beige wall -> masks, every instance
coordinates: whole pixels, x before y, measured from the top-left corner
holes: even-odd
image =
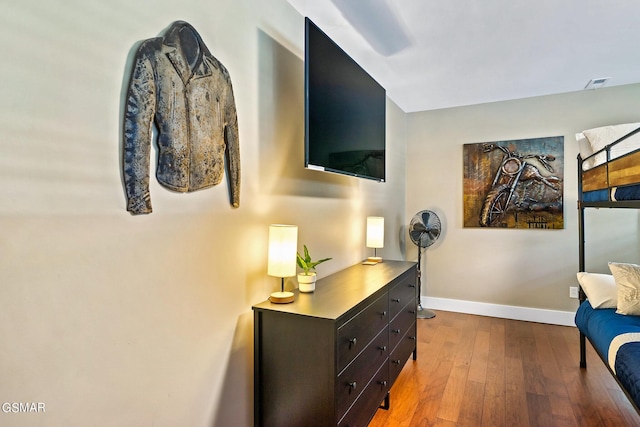
[[[640,106],[640,84],[505,102],[408,114],[407,177],[407,216],[423,209],[433,209],[443,217],[445,231],[440,240],[425,252],[425,294],[431,297],[482,303],[565,311],[574,311],[578,300],[569,299],[569,286],[576,286],[575,275],[578,268],[577,177],[575,133],[592,127],[638,121]],[[564,209],[565,229],[558,231],[539,231],[463,228],[462,167],[462,144],[547,136],[564,136],[565,178]],[[589,210],[586,215],[587,231],[587,270],[608,272],[606,262],[611,259],[638,263],[638,213],[634,211]],[[607,224],[600,233],[593,230],[595,226]]]
[[[388,102],[388,182],[383,184],[303,170],[303,18],[283,0],[150,1],[98,0],[70,1],[0,0],[0,47],[4,55],[0,65],[0,287],[0,402],[44,402],[47,412],[34,414],[0,412],[2,426],[179,426],[249,426],[253,418],[253,338],[251,305],[265,299],[280,282],[266,275],[267,226],[274,221],[299,225],[299,248],[305,242],[315,256],[335,258],[317,269],[321,277],[357,262],[369,253],[364,247],[364,224],[366,215],[386,216],[386,247],[380,251],[383,257],[402,259],[404,251],[400,229],[406,221],[405,204],[406,115],[392,103]],[[229,206],[226,184],[191,194],[174,194],[162,188],[152,179],[153,214],[135,217],[126,212],[120,169],[122,90],[128,76],[128,58],[136,41],[156,36],[174,20],[186,20],[198,30],[211,51],[229,70],[234,86],[240,126],[242,172],[241,205],[236,211]]]

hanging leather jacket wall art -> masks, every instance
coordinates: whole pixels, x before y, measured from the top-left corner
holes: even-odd
[[[234,207],[239,207],[240,167],[237,115],[230,77],[225,67],[211,54],[194,28],[186,22],[175,21],[163,36],[142,41],[135,55],[132,74],[127,90],[123,124],[123,154],[122,165],[128,211],[134,214],[152,213],[149,187],[150,159],[154,122],[157,130],[157,155],[156,178],[162,186],[177,192],[189,192],[214,186],[220,183],[225,173],[225,162],[228,175],[230,204]]]

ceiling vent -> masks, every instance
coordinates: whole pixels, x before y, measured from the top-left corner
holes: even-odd
[[[584,89],[596,89],[601,88],[606,85],[607,81],[611,78],[610,77],[606,77],[604,78],[597,78],[591,79],[585,87]]]

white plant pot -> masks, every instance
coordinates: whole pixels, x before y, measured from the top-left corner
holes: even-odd
[[[297,276],[299,287],[299,292],[314,292],[315,288],[316,280],[316,273],[311,273],[307,275],[305,274],[298,274]]]

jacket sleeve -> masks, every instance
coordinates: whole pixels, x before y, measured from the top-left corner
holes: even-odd
[[[237,114],[231,82],[229,78],[228,83],[228,89],[225,106],[225,126],[224,133],[226,148],[225,154],[226,158],[231,204],[235,208],[239,207],[240,199],[240,164],[239,141]]]
[[[156,97],[154,71],[150,53],[154,49],[150,39],[141,44],[136,54],[131,78],[127,92],[124,111],[123,130],[123,152],[122,167],[127,203],[127,210],[133,214],[144,214],[151,213],[152,209],[149,190],[149,179],[151,136],[152,121],[155,113]]]

